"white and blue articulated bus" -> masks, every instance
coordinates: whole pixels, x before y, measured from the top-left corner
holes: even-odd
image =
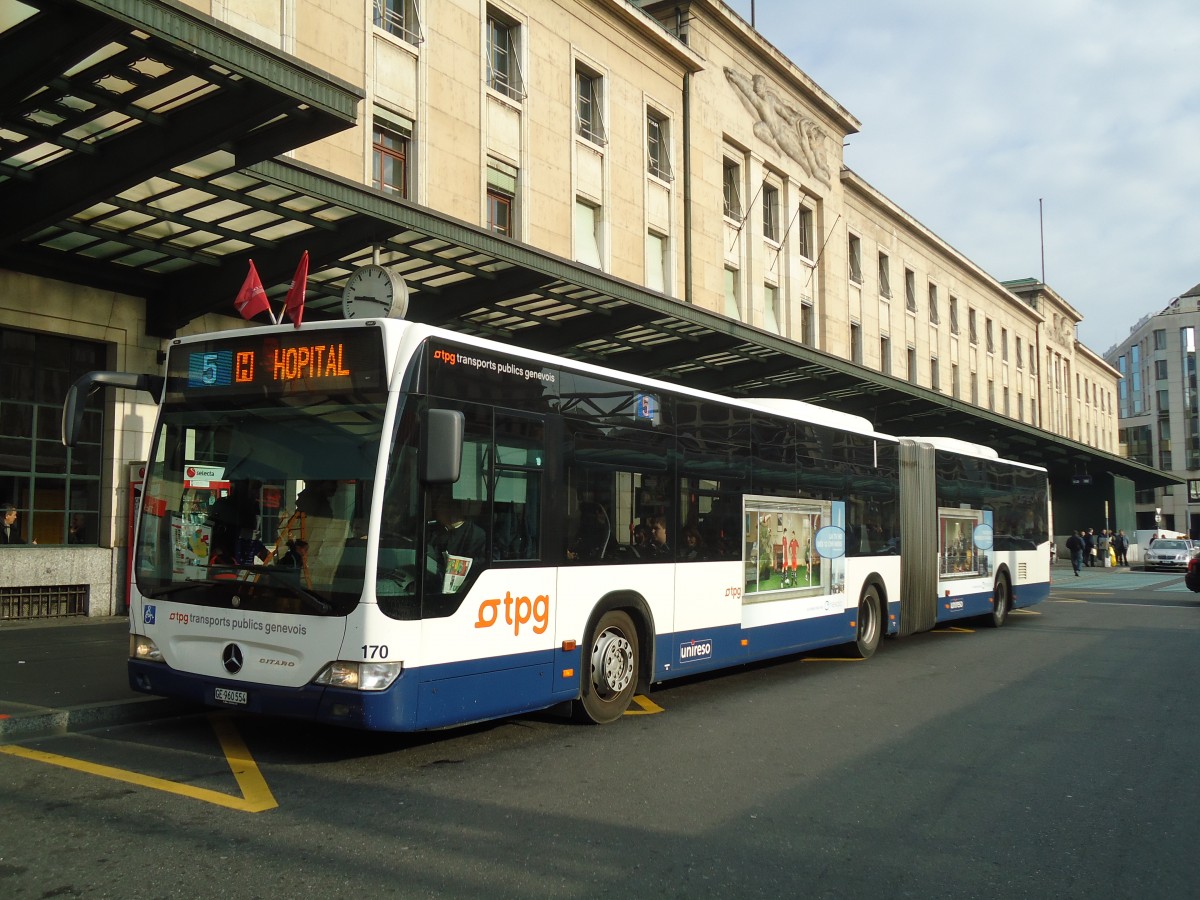
[[[133,690],[215,706],[377,730],[425,730],[571,704],[580,718],[601,723],[620,718],[636,693],[673,678],[833,645],[868,658],[884,636],[908,634],[967,616],[1000,626],[1012,609],[1046,599],[1050,574],[1046,472],[967,443],[884,436],[863,419],[792,400],[734,400],[408,322],[382,319],[252,328],[177,339],[169,347],[165,377],[91,373],[73,388],[64,413],[64,441],[73,442],[85,392],[96,383],[150,390],[160,401],[133,551],[129,677]]]

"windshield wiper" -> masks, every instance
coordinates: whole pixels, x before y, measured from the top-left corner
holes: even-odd
[[[238,565],[236,566],[216,566],[212,568],[231,573],[244,571],[267,575],[296,593],[317,611],[327,614],[333,610],[333,606],[317,595],[284,577],[284,573],[275,567],[259,565]],[[143,592],[145,596],[155,599],[181,591],[195,588],[199,586],[228,586],[232,584],[248,583],[241,579],[234,580],[226,578],[188,578],[181,582],[175,582],[154,590]]]

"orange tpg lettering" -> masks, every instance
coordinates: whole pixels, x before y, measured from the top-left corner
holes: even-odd
[[[542,634],[546,632],[549,622],[549,595],[539,595],[532,600],[527,596],[515,597],[507,591],[504,599],[488,599],[481,602],[478,612],[475,628],[489,628],[498,621],[500,606],[504,606],[504,622],[513,627],[514,636],[519,635],[522,626],[534,621],[532,631],[536,634]]]

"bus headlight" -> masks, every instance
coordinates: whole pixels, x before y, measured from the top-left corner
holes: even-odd
[[[130,658],[143,661],[164,662],[163,654],[152,639],[143,635],[131,634],[129,642],[129,654]]]
[[[335,661],[326,666],[314,679],[313,683],[364,691],[381,691],[390,687],[403,670],[403,663]]]

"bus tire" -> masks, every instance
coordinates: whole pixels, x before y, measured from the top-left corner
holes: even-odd
[[[858,606],[856,638],[852,646],[857,656],[863,659],[871,658],[878,647],[883,629],[882,601],[878,589],[875,585],[869,585],[863,589]]]
[[[993,596],[993,610],[986,618],[987,624],[994,628],[1002,627],[1006,621],[1012,605],[1012,597],[1011,588],[1007,574],[1002,572],[996,579]]]
[[[610,610],[602,615],[594,628],[581,660],[581,697],[576,703],[576,718],[580,721],[597,724],[608,724],[620,718],[629,706],[637,689],[640,660],[638,632],[630,616],[622,610]]]

